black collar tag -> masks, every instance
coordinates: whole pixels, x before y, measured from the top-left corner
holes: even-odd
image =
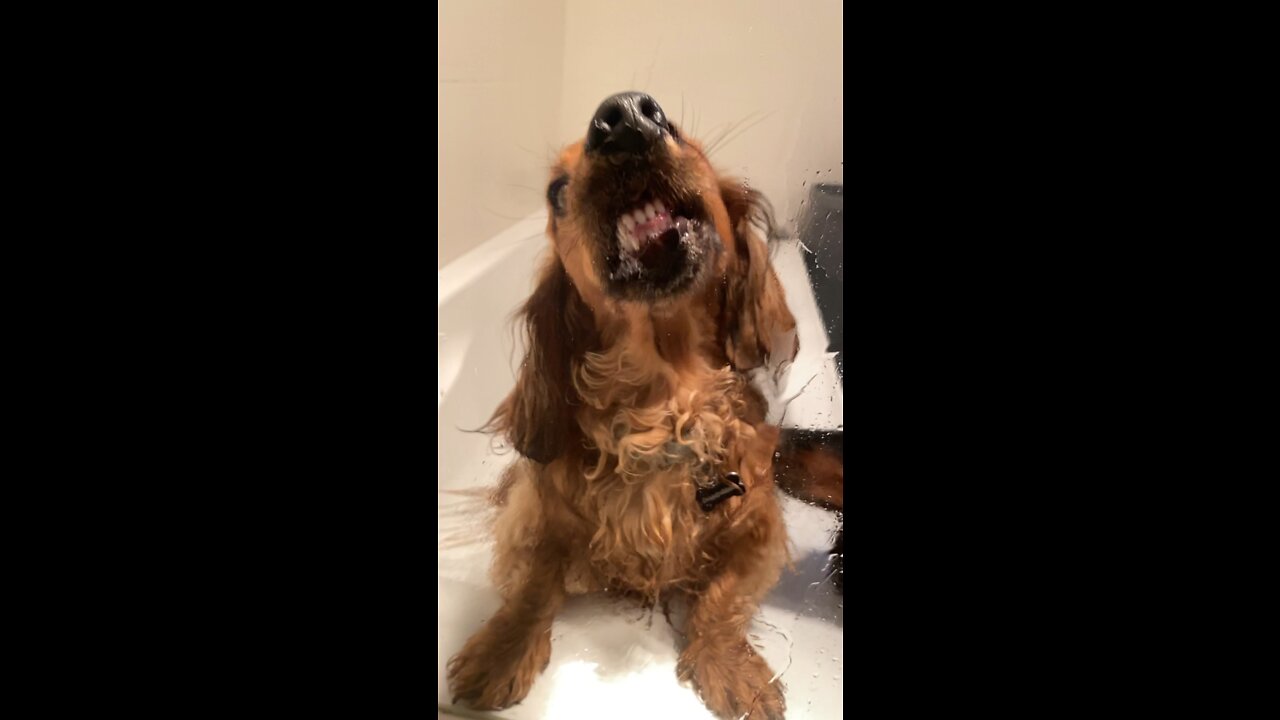
[[[726,499],[733,496],[740,496],[745,494],[745,486],[738,473],[729,471],[718,487],[698,488],[696,492],[697,501],[704,512],[710,512],[717,505]]]

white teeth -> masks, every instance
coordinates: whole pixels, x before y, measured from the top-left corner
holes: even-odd
[[[621,216],[620,223],[628,230],[632,230],[637,225],[652,221],[657,217],[668,214],[665,205],[659,200],[654,200]]]
[[[617,226],[617,235],[620,247],[625,251],[633,252],[638,249],[638,240],[632,230],[627,224],[620,220]],[[630,220],[629,216],[624,216],[625,219]],[[634,227],[634,221],[630,224]]]

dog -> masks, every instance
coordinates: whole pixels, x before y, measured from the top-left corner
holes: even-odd
[[[782,431],[775,457],[774,469],[776,483],[783,491],[811,505],[836,512],[837,528],[831,553],[830,577],[837,592],[843,595],[844,548],[843,543],[844,439],[842,432],[787,429]]]
[[[748,623],[789,557],[772,465],[780,430],[765,423],[766,400],[747,378],[750,371],[777,372],[798,353],[796,324],[769,260],[766,239],[775,228],[770,206],[760,193],[715,171],[699,143],[682,132],[650,95],[630,91],[609,97],[598,107],[583,139],[563,149],[552,171],[547,193],[550,256],[520,312],[527,345],[514,388],[484,429],[502,436],[521,455],[506,472],[493,498],[498,508],[492,574],[504,604],[447,664],[452,698],[478,709],[500,709],[521,701],[550,659],[552,622],[567,593],[624,592],[651,603],[678,597],[688,602],[676,672],[719,718],[782,718],[786,709],[782,685],[747,638]]]

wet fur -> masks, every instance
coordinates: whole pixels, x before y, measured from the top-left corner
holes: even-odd
[[[837,520],[837,530],[833,543],[830,571],[833,583],[838,592],[843,592],[843,566],[844,554],[843,539],[844,443],[843,432],[818,431],[789,429],[782,432],[775,457],[775,480],[782,490],[812,505],[835,511]]]
[[[500,506],[492,575],[505,604],[448,664],[452,696],[476,708],[497,709],[521,701],[550,659],[550,625],[567,593],[613,590],[654,602],[675,595],[690,602],[677,669],[719,717],[781,718],[785,707],[781,684],[747,639],[746,630],[761,597],[774,585],[787,558],[785,529],[775,491],[772,464],[779,430],[764,423],[764,402],[743,375],[775,355],[792,359],[797,346],[773,347],[775,337],[794,337],[794,323],[756,227],[771,227],[767,203],[741,183],[718,177],[695,142],[668,139],[648,170],[638,167],[621,174],[583,156],[580,142],[566,149],[552,175],[569,177],[565,212],[552,214],[548,229],[553,251],[521,313],[528,348],[513,391],[498,409],[487,429],[504,436],[522,455],[508,470],[494,498]],[[649,300],[609,288],[607,244],[616,216],[656,187],[702,205],[714,245],[697,284],[681,295]],[[704,513],[695,502],[698,481],[715,481],[728,471],[738,471],[748,490]]]

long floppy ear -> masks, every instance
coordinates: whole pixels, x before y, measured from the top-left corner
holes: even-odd
[[[595,345],[595,330],[592,313],[579,296],[558,258],[554,257],[543,269],[535,289],[517,315],[524,328],[526,354],[517,375],[516,387],[498,408],[484,429],[503,434],[511,445],[528,458],[545,464],[561,455],[579,432],[574,417],[574,407],[580,402],[571,380],[573,360]]]
[[[763,195],[737,180],[721,180],[720,193],[730,216],[737,258],[727,270],[726,286],[720,333],[727,357],[737,370],[747,370],[769,364],[776,367],[793,359],[798,351],[795,320],[787,306],[783,289],[769,262],[769,249],[754,229],[762,228],[770,239],[777,235],[771,207]]]

